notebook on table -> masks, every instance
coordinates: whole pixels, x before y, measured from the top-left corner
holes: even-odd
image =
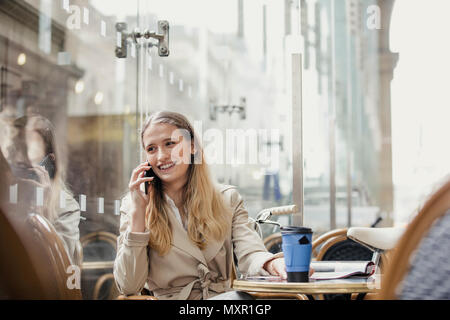
[[[353,278],[358,277],[367,278],[374,274],[376,269],[375,264],[371,261],[312,261],[311,266],[314,270],[314,272],[310,278],[310,279],[315,280],[327,280],[338,279]]]

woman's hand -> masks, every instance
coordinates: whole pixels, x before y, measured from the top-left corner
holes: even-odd
[[[129,188],[131,196],[132,204],[132,209],[130,213],[131,217],[130,225],[132,232],[145,232],[145,211],[149,198],[149,197],[145,192],[141,191],[140,186],[143,183],[152,181],[155,177],[145,177],[145,171],[150,170],[151,166],[149,166],[148,162],[144,162],[137,167],[133,170],[129,184]],[[149,194],[152,187],[150,183],[149,190]]]
[[[284,258],[278,258],[268,262],[264,265],[264,269],[272,275],[276,275],[279,276],[283,279],[287,279],[287,275],[286,270]],[[310,268],[309,275],[310,276],[314,273],[314,269]]]

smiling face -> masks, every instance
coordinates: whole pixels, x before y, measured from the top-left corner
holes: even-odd
[[[182,136],[183,131],[173,125],[165,123],[153,123],[148,126],[143,135],[143,143],[145,150],[147,160],[152,167],[155,173],[165,185],[179,182],[184,184],[187,178],[187,173],[190,165],[191,155],[193,151],[193,146],[188,136]]]
[[[32,165],[38,165],[40,162],[45,156],[45,144],[43,139],[39,133],[33,130],[26,130],[26,137],[28,157]]]

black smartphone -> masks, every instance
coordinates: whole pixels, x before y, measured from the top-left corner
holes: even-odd
[[[151,169],[145,171],[144,177],[155,177],[154,181],[156,178],[156,176],[152,168],[149,168]],[[145,184],[145,194],[148,194],[148,190],[150,183],[151,182],[146,181]],[[150,164],[149,165],[150,167]]]
[[[39,166],[44,166],[49,175],[50,179],[54,179],[55,175],[56,167],[54,159],[52,155],[50,154],[49,154],[44,157],[44,158],[39,164]]]

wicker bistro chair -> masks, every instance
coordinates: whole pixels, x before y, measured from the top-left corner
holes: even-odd
[[[312,259],[316,261],[346,261],[367,260],[371,260],[373,256],[373,252],[366,247],[348,238],[347,233],[348,229],[344,228],[332,230],[324,234],[313,240],[312,249]],[[274,253],[282,252],[282,238],[281,233],[274,233],[264,239],[264,243],[268,251]],[[351,299],[353,295],[347,294],[329,294],[325,295],[317,295],[319,299],[333,300],[342,299]],[[358,298],[363,298],[365,295],[357,295]]]
[[[30,214],[27,219],[29,225],[36,241],[41,248],[46,258],[50,263],[51,270],[56,282],[60,299],[76,300],[81,299],[81,292],[80,288],[69,288],[68,281],[71,280],[67,278],[72,275],[70,267],[73,267],[72,263],[67,253],[63,243],[53,226],[47,219],[37,214]]]
[[[372,260],[373,252],[364,246],[348,238],[347,233],[348,229],[336,229],[326,233],[313,240],[312,249],[312,259],[316,261],[344,261],[367,260]],[[281,233],[274,233],[264,239],[264,243],[268,251],[272,253],[277,253],[282,251],[282,238]],[[347,294],[330,294],[326,295],[317,295],[319,299],[333,300],[338,299],[351,299],[353,295]],[[365,295],[359,295],[358,298],[363,298]]]
[[[51,223],[45,218],[36,214],[29,214],[13,222],[1,212],[0,217],[1,238],[9,245],[1,250],[2,272],[1,277],[2,283],[7,283],[7,298],[14,299],[40,299],[63,300],[81,300],[81,293],[77,271],[76,269],[70,269],[72,264],[62,241]]]
[[[371,260],[373,255],[372,251],[358,243],[355,242],[347,237],[347,228],[332,230],[320,236],[313,241],[312,250],[312,259],[316,261],[348,261],[367,260]],[[326,294],[324,295],[318,295],[318,299],[333,300],[348,300],[352,299],[352,294]],[[365,295],[358,295],[358,298],[363,298]]]
[[[86,296],[92,294],[92,300],[107,299],[107,300],[114,299],[119,294],[111,271],[116,254],[117,240],[117,236],[109,232],[102,231],[98,231],[87,234],[80,239],[80,243],[82,247],[82,254],[83,260],[82,267],[84,271],[85,289],[84,289]]]
[[[414,219],[409,225],[396,247],[386,268],[385,276],[382,280],[380,299],[450,299],[450,268],[449,259],[450,237],[450,179],[428,199]]]
[[[30,243],[33,242],[30,233],[22,224],[18,225],[0,208],[0,240],[2,244],[9,244],[0,246],[0,290],[2,299],[24,299],[28,300],[39,299],[56,299],[58,296],[55,289],[51,284],[49,274],[42,274],[40,271],[44,270],[45,264],[43,260],[37,260],[37,250],[30,250]]]

